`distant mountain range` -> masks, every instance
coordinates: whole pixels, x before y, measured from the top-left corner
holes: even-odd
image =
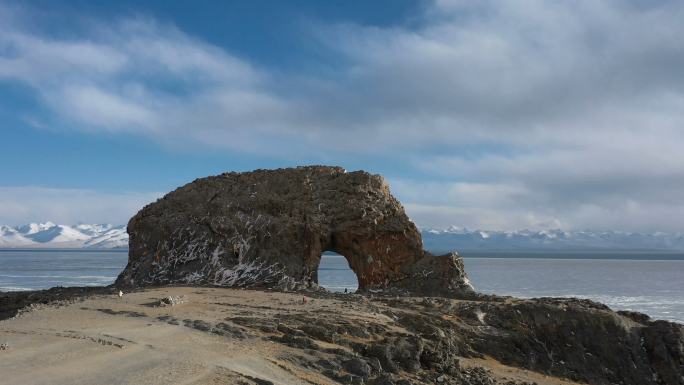
[[[553,230],[533,231],[529,230],[503,231],[470,230],[453,226],[446,229],[421,229],[425,249],[437,253],[453,251],[554,251],[639,250],[684,251],[684,234],[676,233],[638,233],[614,231],[573,231]],[[16,227],[0,226],[0,248],[65,248],[124,249],[128,247],[128,235],[124,225],[98,224],[58,225],[51,222],[44,223],[32,223]]]
[[[15,227],[0,226],[0,248],[81,248],[104,249],[128,248],[128,237],[125,226],[115,226],[108,224],[80,224],[72,226],[58,225],[51,222],[33,223]]]
[[[424,248],[433,252],[445,252],[453,250],[462,251],[560,251],[607,250],[634,251],[643,250],[656,251],[684,251],[684,234],[678,233],[639,233],[615,231],[573,231],[553,230],[533,231],[529,230],[509,231],[496,231],[470,230],[453,226],[447,229],[421,229]]]

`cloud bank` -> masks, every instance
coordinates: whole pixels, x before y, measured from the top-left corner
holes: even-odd
[[[40,119],[65,122],[74,129],[90,132],[125,133],[151,137],[167,145],[217,149],[289,157],[305,161],[321,152],[339,156],[395,158],[408,176],[390,181],[417,224],[427,226],[457,225],[501,229],[557,227],[684,231],[684,85],[684,2],[601,1],[550,2],[533,0],[520,2],[492,1],[438,1],[429,3],[415,21],[386,28],[353,24],[315,25],[310,30],[323,51],[339,64],[335,70],[316,75],[269,70],[225,48],[216,46],[150,17],[98,23],[75,37],[56,37],[26,29],[20,15],[0,25],[0,80],[28,85],[51,114]]]
[[[68,189],[37,187],[0,187],[0,225],[9,225],[14,226],[34,222],[40,223],[48,221],[64,224],[93,223],[127,224],[128,220],[145,205],[154,201],[164,194],[158,193],[116,192],[102,192],[80,189]]]

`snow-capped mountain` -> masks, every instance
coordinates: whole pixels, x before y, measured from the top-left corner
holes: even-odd
[[[128,235],[124,226],[115,226],[108,224],[79,224],[74,226],[58,225],[52,222],[32,223],[16,227],[0,226],[0,248],[96,248],[101,249],[128,248]]]
[[[421,229],[425,249],[435,252],[444,252],[453,250],[484,251],[568,251],[591,250],[645,250],[684,251],[684,234],[678,233],[638,233],[615,231],[574,231],[552,230],[533,231],[529,230],[507,231],[496,231],[470,230],[453,226],[446,229]]]
[[[531,231],[533,230],[499,231],[471,230],[452,226],[445,229],[421,229],[425,249],[437,253],[452,251],[548,251],[610,250],[635,251],[641,250],[684,251],[684,233],[636,233],[616,231],[575,231],[553,230]],[[80,224],[72,226],[46,223],[32,223],[17,227],[0,226],[0,248],[84,248],[103,249],[128,248],[128,236],[125,226],[115,226],[108,224]]]
[[[19,247],[33,243],[32,241],[19,232],[14,228],[6,226],[0,226],[0,247]]]

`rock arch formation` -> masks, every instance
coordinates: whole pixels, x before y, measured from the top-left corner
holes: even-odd
[[[167,284],[190,284],[232,286],[292,288],[314,281],[322,252],[330,250],[345,256],[356,275],[361,290],[398,288],[418,293],[451,293],[471,290],[461,261],[456,253],[434,256],[424,251],[419,231],[406,215],[401,205],[390,193],[389,188],[381,176],[361,171],[347,172],[340,167],[308,166],[295,168],[233,173],[198,179],[172,192],[144,208],[131,219],[128,225],[130,239],[128,264],[116,281],[116,285],[124,287]]]
[[[346,288],[348,292],[356,292],[359,288],[357,275],[353,271],[349,265],[349,259],[343,255],[330,251],[326,251],[321,255],[321,259],[315,277],[314,282],[320,286],[333,291],[342,291]]]

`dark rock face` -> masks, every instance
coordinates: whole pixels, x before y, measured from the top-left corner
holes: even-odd
[[[317,282],[317,271],[322,251],[333,251],[345,256],[358,278],[360,289],[403,289],[416,293],[445,294],[471,290],[461,260],[455,253],[435,257],[423,250],[421,237],[416,227],[407,217],[400,203],[393,197],[381,176],[360,171],[348,173],[339,167],[312,166],[289,169],[261,170],[244,173],[229,173],[197,180],[174,191],[140,211],[128,224],[130,239],[129,263],[116,282],[116,286],[125,287],[177,283],[227,286],[288,288]]]
[[[46,290],[30,291],[0,292],[0,321],[6,319],[14,317],[22,310],[37,305],[53,304],[54,303],[74,301],[80,298],[91,295],[110,294],[115,294],[116,290],[112,287],[54,287]]]
[[[615,313],[605,305],[588,300],[541,298],[532,300],[519,300],[510,303],[492,302],[462,306],[459,312],[466,317],[470,310],[481,326],[470,332],[471,346],[475,351],[491,356],[508,365],[527,368],[593,384],[684,384],[684,329],[681,325],[665,321],[651,321],[648,316],[637,313]]]
[[[387,314],[387,323],[375,317],[363,321],[347,319],[337,311],[312,313],[303,308],[299,314],[285,313],[269,318],[243,317],[230,318],[230,322],[255,330],[267,330],[278,334],[273,340],[300,349],[308,349],[335,354],[312,365],[334,380],[345,383],[350,375],[371,384],[401,383],[408,373],[420,384],[531,384],[527,382],[496,381],[482,368],[469,368],[460,364],[468,360],[487,357],[507,366],[593,385],[684,385],[684,326],[666,321],[653,321],[647,316],[637,313],[614,312],[602,304],[587,300],[560,298],[521,299],[491,296],[466,301],[435,297],[377,296],[370,300],[359,300],[360,296],[319,293],[312,293],[323,300],[328,296],[347,304],[344,308],[355,311],[348,314]],[[338,345],[337,349],[318,346],[321,342]]]

